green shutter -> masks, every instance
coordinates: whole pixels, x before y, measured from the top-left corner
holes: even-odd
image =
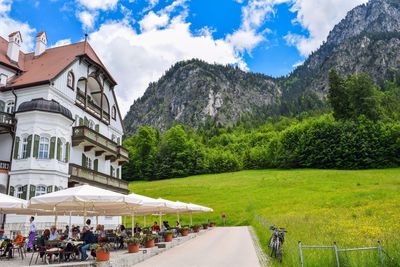
[[[27,150],[26,157],[29,158],[31,154],[32,143],[32,139],[33,135],[29,135],[27,139]]]
[[[61,161],[61,157],[62,143],[60,138],[57,138],[57,160]]]
[[[49,158],[52,159],[54,158],[55,154],[55,149],[56,137],[51,137],[50,142],[50,151]]]
[[[15,188],[12,186],[10,186],[9,190],[9,194],[10,196],[14,196],[15,192]]]
[[[6,111],[5,110],[5,102],[4,102],[0,100],[0,112]]]
[[[22,196],[21,198],[25,200],[27,199],[27,194],[28,186],[26,185],[22,187],[23,191]]]
[[[79,126],[83,126],[84,124],[84,122],[83,118],[79,118]]]
[[[94,163],[94,170],[97,171],[98,171],[98,159],[95,159],[93,165]]]
[[[51,193],[53,189],[53,186],[47,186],[47,193]]]
[[[87,162],[86,164],[87,160],[85,154],[82,153],[82,167],[86,167],[87,166]]]
[[[34,144],[33,153],[33,157],[38,158],[39,146],[40,136],[38,135],[34,135]]]
[[[88,121],[87,117],[84,117],[84,126],[88,126],[89,124],[89,119]]]
[[[99,124],[96,124],[95,126],[95,130],[96,132],[100,132],[99,128]]]
[[[36,192],[36,186],[32,185],[30,185],[30,190],[29,199],[30,199],[35,196]]]
[[[119,178],[120,178],[119,175],[119,171],[120,171],[118,167],[116,170],[116,177]]]
[[[19,145],[20,141],[20,137],[17,136],[15,139],[14,155],[14,159],[18,159]]]
[[[69,142],[66,143],[66,147],[65,150],[66,148],[65,157],[65,162],[68,162],[69,160],[69,155],[70,149]]]
[[[113,168],[114,170],[113,166],[110,166],[110,176],[113,176]]]
[[[59,187],[55,186],[54,188],[54,192],[55,192],[59,191]]]

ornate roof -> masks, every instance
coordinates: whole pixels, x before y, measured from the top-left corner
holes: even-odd
[[[70,119],[70,120],[74,120],[73,119],[71,111],[57,102],[53,100],[46,100],[42,98],[38,99],[34,99],[30,101],[24,102],[20,104],[17,112],[35,111],[41,111],[54,113],[58,113]]]

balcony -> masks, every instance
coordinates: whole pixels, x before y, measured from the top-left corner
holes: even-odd
[[[16,121],[14,115],[9,113],[3,112],[0,111],[0,134],[5,133],[13,132],[15,127]]]
[[[69,172],[70,176],[69,180],[70,184],[88,184],[102,188],[125,194],[129,193],[128,186],[128,182],[102,173],[73,164],[69,164]]]
[[[103,121],[104,123],[109,124],[110,122],[110,116],[106,111],[102,110],[100,106],[99,106],[91,99],[86,97],[84,92],[78,88],[77,91],[76,100],[76,104],[89,113],[99,119]]]
[[[129,155],[128,151],[121,146],[118,146],[118,158],[117,156],[118,164],[121,165],[127,163],[129,160]]]
[[[3,172],[8,172],[10,169],[10,162],[4,161],[0,161],[0,173]]]
[[[76,126],[78,127],[73,127],[72,146],[77,146],[83,143],[85,152],[89,151],[93,149],[95,150],[95,155],[100,156],[104,154],[106,158],[106,160],[110,159],[111,160],[118,158],[118,144],[108,138],[97,132],[91,129],[86,126]]]

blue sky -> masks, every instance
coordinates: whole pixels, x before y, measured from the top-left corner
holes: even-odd
[[[4,37],[13,30],[21,30],[23,37],[25,50],[34,50],[34,35],[39,31],[46,31],[50,46],[64,45],[82,40],[84,33],[88,33],[90,42],[118,82],[117,94],[120,99],[122,112],[125,113],[134,100],[142,95],[149,82],[155,81],[175,62],[196,57],[211,63],[216,63],[237,65],[245,70],[262,73],[276,77],[288,74],[325,40],[332,27],[343,18],[348,11],[368,0],[138,0],[51,0],[47,1],[35,0],[0,0],[0,34]]]

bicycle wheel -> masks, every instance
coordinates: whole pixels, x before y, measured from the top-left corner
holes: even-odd
[[[282,251],[282,247],[280,245],[277,249],[277,251],[276,255],[277,253],[276,257],[280,263],[281,261],[282,263],[282,255],[283,257],[282,253],[283,255]]]

